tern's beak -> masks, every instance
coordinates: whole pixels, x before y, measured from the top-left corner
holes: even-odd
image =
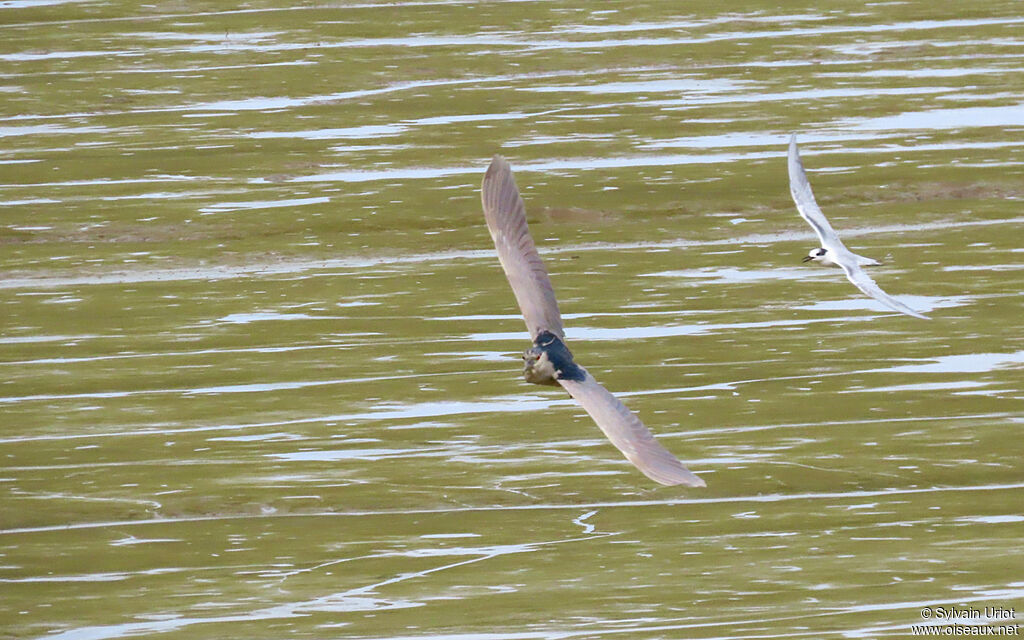
[[[813,257],[809,256],[805,256],[802,260],[803,263],[809,262],[809,261],[813,260]]]

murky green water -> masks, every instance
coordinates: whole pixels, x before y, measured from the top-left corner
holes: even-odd
[[[1021,287],[1024,155],[1024,14],[1015,3],[737,3],[425,2],[292,7],[259,2],[228,12],[218,3],[11,2],[0,12],[0,637],[91,639],[162,635],[189,638],[650,638],[907,637],[926,607],[1016,607],[1024,613]],[[709,482],[706,491],[656,487],[628,464],[563,392],[521,382],[518,354],[529,343],[484,225],[477,190],[485,166],[496,151],[512,160],[580,362],[636,410],[666,446]],[[872,273],[883,288],[934,317],[930,323],[885,312],[833,271],[799,265],[816,242],[789,200],[784,153],[790,131],[798,131],[818,200],[853,250],[887,261]]]

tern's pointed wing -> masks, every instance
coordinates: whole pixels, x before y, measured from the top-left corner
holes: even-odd
[[[831,250],[836,253],[847,250],[816,202],[799,154],[795,133],[790,138],[788,157],[788,167],[791,195],[802,218],[808,222],[817,234],[824,248]]]
[[[918,312],[883,291],[854,260],[843,260],[840,264],[849,281],[855,285],[862,292],[880,302],[891,309],[917,318],[929,320],[929,317]]]
[[[495,156],[483,178],[481,198],[487,225],[496,247],[499,259],[521,310],[532,339],[545,329],[564,339],[562,323],[554,291],[549,277],[528,229],[524,204],[520,196],[510,166],[502,156]]]
[[[685,485],[693,487],[705,487],[705,482],[682,465],[679,460],[657,442],[652,434],[632,412],[594,379],[590,374],[585,372],[583,381],[565,380],[558,381],[592,418],[608,438],[641,472],[654,481],[664,485]]]

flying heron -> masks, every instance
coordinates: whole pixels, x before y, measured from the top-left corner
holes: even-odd
[[[530,383],[563,387],[584,409],[612,443],[646,476],[663,485],[707,486],[702,479],[688,470],[675,456],[659,444],[638,417],[593,378],[585,369],[574,362],[572,354],[566,345],[562,322],[554,289],[528,229],[524,205],[508,162],[500,156],[495,155],[483,179],[481,197],[485,218],[501,264],[523,315],[534,346],[524,353],[524,378]]]

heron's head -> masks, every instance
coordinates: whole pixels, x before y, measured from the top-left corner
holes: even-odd
[[[535,347],[524,352],[522,356],[524,363],[525,368],[532,368],[543,354],[543,350]]]
[[[557,374],[544,349],[540,347],[533,347],[523,353],[524,369],[523,374],[526,381],[535,384],[553,385],[557,386],[556,376]]]
[[[808,255],[801,260],[804,263],[811,261],[823,262],[826,258],[827,254],[827,249],[821,248],[817,248],[810,251]]]

